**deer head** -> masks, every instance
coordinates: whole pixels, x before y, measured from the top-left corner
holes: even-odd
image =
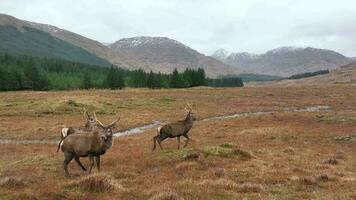
[[[113,130],[116,126],[116,124],[120,119],[120,117],[119,117],[108,125],[104,125],[103,123],[99,121],[97,117],[95,111],[94,114],[94,118],[96,122],[98,127],[99,127],[109,134],[113,135],[111,134],[113,134]]]
[[[97,121],[91,116],[90,116],[88,112],[84,109],[84,113],[83,113],[85,118],[86,118],[87,121],[85,125],[86,128],[90,128],[95,127],[95,126],[97,123]]]
[[[187,116],[186,119],[191,119],[189,120],[195,121],[196,119],[194,115],[193,110],[189,103],[187,103],[184,107],[185,111],[187,112]]]

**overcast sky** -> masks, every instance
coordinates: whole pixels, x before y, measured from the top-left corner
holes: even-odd
[[[270,49],[285,46],[310,46],[335,50],[347,56],[356,56],[356,0],[275,0],[271,1],[263,0],[114,0],[0,0],[0,13],[8,14],[25,20],[49,24],[65,29],[102,42],[113,42],[122,38],[138,36],[165,36],[179,41],[205,54],[210,54],[220,47],[233,52],[246,52],[262,53]]]

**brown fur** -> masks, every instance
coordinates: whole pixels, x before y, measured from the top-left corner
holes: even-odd
[[[94,158],[97,165],[98,170],[100,170],[100,155],[104,154],[112,145],[112,140],[113,134],[111,128],[107,128],[99,131],[98,130],[88,133],[83,133],[73,134],[66,137],[63,141],[61,148],[64,154],[65,159],[63,165],[66,174],[69,178],[68,168],[67,167],[70,161],[74,158],[79,165],[85,170],[84,166],[79,162],[79,157],[89,157],[91,162],[91,167],[90,165],[89,174],[94,164]]]
[[[190,138],[187,135],[193,125],[193,121],[196,119],[191,111],[189,111],[185,119],[186,120],[178,121],[173,123],[167,124],[162,126],[157,129],[158,135],[154,137],[153,136],[154,147],[153,145],[153,150],[155,150],[156,146],[156,141],[159,145],[161,150],[162,148],[161,144],[162,141],[168,138],[177,138],[178,146],[178,150],[180,147],[180,137],[182,136],[186,138],[186,141],[184,147],[186,147]]]

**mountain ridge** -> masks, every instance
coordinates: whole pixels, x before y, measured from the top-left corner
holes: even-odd
[[[238,70],[214,58],[205,55],[175,40],[165,37],[158,37],[138,36],[140,37],[123,38],[109,45],[112,50],[120,52],[130,57],[136,56],[137,59],[146,65],[149,70],[158,71],[165,73],[171,73],[176,67],[180,72],[187,68],[196,68],[200,67],[205,69],[205,71],[209,77],[216,77],[219,75],[238,73]]]
[[[295,74],[328,69],[334,69],[342,65],[352,62],[350,59],[337,52],[331,50],[308,47],[295,47],[287,46],[266,51],[265,53],[259,54],[255,54],[246,52],[229,54],[224,60],[219,57],[214,57],[221,61],[237,68],[244,73],[260,73],[264,74],[282,76],[286,77]]]
[[[137,69],[141,68],[147,71],[153,70],[155,72],[171,73],[176,68],[181,71],[187,68],[194,68],[201,67],[205,69],[206,73],[209,77],[216,77],[219,75],[234,73],[238,73],[237,69],[223,63],[211,57],[202,54],[179,42],[165,37],[157,37],[161,40],[163,38],[171,43],[167,43],[170,48],[157,44],[153,47],[152,52],[149,56],[140,54],[135,54],[134,48],[148,49],[144,45],[143,42],[141,46],[128,46],[124,49],[116,48],[115,51],[109,47],[114,44],[105,45],[105,44],[70,31],[56,27],[56,26],[21,20],[9,15],[0,14],[0,25],[9,25],[14,26],[20,30],[26,27],[39,30],[48,33],[54,37],[78,47],[100,58],[123,68],[130,69]],[[175,48],[180,53],[174,54],[170,54],[169,58],[159,55],[163,52],[168,49],[172,52]],[[150,44],[158,40],[156,37],[146,37],[142,36],[141,39],[146,39],[151,38]],[[178,57],[181,55],[186,55],[182,57]],[[117,41],[123,41],[123,39]]]

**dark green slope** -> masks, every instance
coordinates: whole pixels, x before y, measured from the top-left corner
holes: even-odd
[[[103,59],[96,56],[81,48],[54,37],[47,33],[39,30],[26,27],[22,27],[21,29],[11,26],[0,26],[0,52],[4,52],[21,55],[28,55],[42,57],[65,59],[66,60],[91,64],[96,65],[104,66],[108,66],[111,64]]]

